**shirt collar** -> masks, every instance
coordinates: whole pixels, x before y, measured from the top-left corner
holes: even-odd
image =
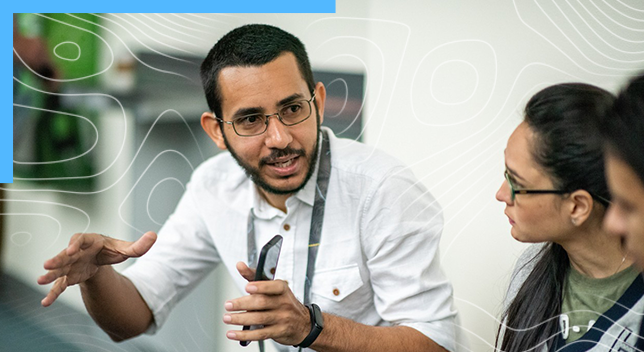
[[[254,217],[259,219],[266,220],[270,220],[278,216],[284,216],[284,214],[281,210],[274,207],[269,204],[264,198],[261,194],[259,190],[257,185],[253,182],[249,180],[250,194],[251,211]]]

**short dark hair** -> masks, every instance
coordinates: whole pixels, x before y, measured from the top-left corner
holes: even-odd
[[[303,43],[296,37],[276,27],[262,24],[250,24],[236,28],[225,35],[214,45],[201,65],[201,78],[204,91],[209,108],[216,116],[222,118],[221,103],[221,93],[218,81],[219,74],[222,69],[233,66],[259,66],[269,63],[285,52],[290,52],[295,56],[300,72],[310,91],[314,90],[315,84],[309,60]]]
[[[644,184],[644,72],[631,80],[627,86],[621,91],[616,100],[611,111],[602,122],[600,126],[602,131],[607,152],[628,164],[638,176],[641,182]]]

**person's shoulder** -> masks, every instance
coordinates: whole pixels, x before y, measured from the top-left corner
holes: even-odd
[[[379,179],[393,172],[397,172],[408,169],[400,160],[377,148],[354,140],[336,137],[333,133],[329,133],[332,156],[332,165],[334,169],[349,175],[360,176],[375,179]]]
[[[519,270],[523,267],[532,263],[536,260],[541,256],[544,249],[549,243],[545,242],[543,243],[539,243],[531,244],[523,251],[519,257],[515,266],[515,271]]]
[[[545,242],[543,243],[538,243],[529,245],[521,254],[517,260],[513,270],[512,279],[511,277],[512,282],[523,282],[532,271],[536,263],[542,255],[545,248],[549,243]]]
[[[532,271],[536,263],[543,254],[543,252],[548,243],[540,243],[532,244],[523,251],[517,260],[510,279],[510,285],[509,285],[504,304],[506,309],[510,302],[512,302],[518,291]]]
[[[219,188],[234,188],[247,179],[244,172],[229,152],[222,152],[206,160],[195,169],[190,181],[198,187],[212,188],[216,186]]]

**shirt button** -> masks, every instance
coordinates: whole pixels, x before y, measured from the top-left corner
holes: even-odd
[[[285,231],[289,231],[290,229],[290,225],[288,224],[284,224],[283,228]]]
[[[332,292],[333,292],[333,295],[338,296],[340,295],[340,293],[339,289],[335,288],[334,288]]]

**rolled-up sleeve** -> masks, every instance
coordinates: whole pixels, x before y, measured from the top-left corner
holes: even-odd
[[[190,182],[186,190],[174,212],[160,230],[156,242],[147,254],[136,260],[134,264],[124,270],[122,274],[131,280],[153,313],[154,317],[154,324],[148,329],[147,333],[153,333],[163,325],[173,307],[195,287],[221,260],[200,214],[199,208],[195,202],[194,192],[198,192]]]

